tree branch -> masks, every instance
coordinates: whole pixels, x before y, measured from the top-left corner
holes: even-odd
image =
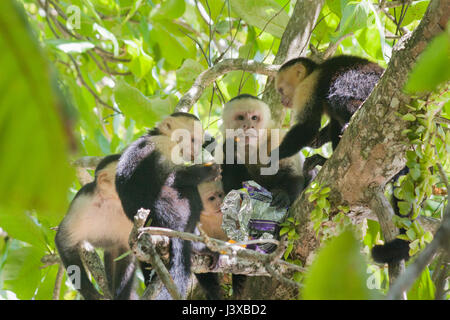
[[[384,195],[383,191],[378,188],[372,191],[372,199],[370,203],[371,210],[376,213],[384,237],[386,242],[394,240],[398,234],[398,228],[393,224],[392,218],[395,214],[393,209],[389,202]],[[391,286],[400,274],[404,271],[405,265],[404,261],[388,265],[389,271],[389,280]]]
[[[274,76],[280,66],[266,64],[254,61],[255,60],[237,59],[225,59],[204,71],[199,75],[191,88],[180,100],[176,106],[175,111],[182,111],[187,112],[200,98],[205,89],[221,76],[231,71],[240,70],[270,76]]]

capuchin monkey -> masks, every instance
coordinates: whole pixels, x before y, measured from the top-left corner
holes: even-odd
[[[208,236],[217,239],[224,241],[228,241],[228,238],[222,229],[222,225],[223,215],[221,211],[221,204],[223,203],[224,195],[223,187],[221,181],[213,181],[200,184],[198,188],[202,202],[203,206],[203,210],[200,216],[200,221],[202,228]]]
[[[385,70],[378,65],[365,59],[352,56],[343,55],[328,59],[320,65],[307,58],[297,58],[289,61],[281,66],[275,80],[277,90],[281,96],[281,102],[285,107],[294,109],[297,113],[297,122],[288,132],[279,147],[279,160],[290,156],[317,139],[319,145],[328,141],[332,142],[333,151],[337,146],[341,136],[352,116],[370,94]],[[371,252],[375,261],[390,263],[409,258],[409,242],[402,240],[396,239],[381,246],[375,246]],[[310,169],[316,165],[323,165],[327,160],[318,154],[305,160],[304,167]],[[322,114],[327,114],[330,118],[330,123],[319,132]],[[393,178],[393,182],[397,181],[398,177],[407,173],[406,167]],[[400,215],[395,196],[393,207],[396,214]]]
[[[114,299],[130,299],[135,268],[133,255],[129,255],[117,261],[113,260],[130,250],[128,243],[129,234],[132,228],[132,223],[125,214],[115,189],[115,176],[117,163],[121,154],[115,154],[103,158],[95,170],[95,180],[83,186],[77,193],[70,205],[68,212],[59,226],[55,239],[56,246],[64,266],[67,269],[75,266],[79,268],[80,281],[78,290],[86,300],[101,299],[102,297],[91,283],[82,262],[78,250],[79,244],[83,241],[87,241],[95,247],[104,249],[105,270],[107,275],[110,290]]]
[[[222,130],[225,138],[227,129],[232,129],[235,134],[234,138],[229,136],[223,148],[224,156],[224,163],[222,167],[223,186],[226,193],[234,189],[242,188],[242,181],[253,180],[271,192],[273,197],[272,205],[281,208],[290,206],[304,188],[304,178],[301,172],[301,161],[299,153],[280,162],[278,170],[264,175],[263,168],[267,169],[268,165],[263,164],[260,156],[261,152],[268,156],[272,150],[278,145],[280,139],[272,139],[274,126],[269,107],[261,100],[249,94],[242,94],[232,99],[225,105],[222,116],[223,120]],[[231,163],[227,163],[227,146],[230,142],[234,148],[234,158]],[[238,149],[238,141],[244,140],[245,150],[244,156]],[[255,161],[251,162],[252,155]],[[252,138],[255,143],[251,143]]]
[[[222,129],[223,135],[226,139],[223,150],[222,180],[225,193],[241,188],[244,181],[253,180],[271,192],[273,199],[271,205],[280,208],[286,208],[294,202],[303,189],[305,180],[301,173],[301,160],[299,154],[280,161],[278,171],[267,175],[262,174],[261,169],[266,167],[259,157],[261,151],[268,156],[271,150],[278,145],[280,139],[272,139],[272,130],[274,126],[269,107],[261,100],[249,94],[242,94],[232,99],[225,105],[222,116],[223,122]],[[242,296],[247,276],[239,275],[233,275],[232,280],[233,284],[233,295],[237,300]],[[227,144],[232,144],[234,155],[231,163],[227,163]],[[243,140],[245,146],[244,155],[240,154],[238,147],[238,142]],[[226,130],[231,129],[236,135],[227,139]],[[252,155],[256,160],[254,164],[250,162]],[[263,135],[265,130],[268,135]],[[252,139],[257,142],[252,144]]]
[[[220,166],[216,164],[202,164],[186,165],[182,161],[193,161],[202,149],[203,133],[199,119],[192,114],[177,112],[166,118],[154,129],[131,144],[123,153],[119,160],[116,175],[116,189],[126,215],[131,222],[140,208],[150,209],[149,220],[152,226],[169,228],[177,231],[194,232],[197,223],[200,219],[200,214],[204,210],[198,188],[203,183],[220,179]],[[190,242],[175,238],[171,239],[169,272],[182,297],[186,297],[190,273],[192,246]],[[218,284],[202,275],[197,277],[201,286],[206,292],[206,296],[210,299],[218,299],[221,293],[217,292]],[[171,299],[169,292],[164,287],[156,299]],[[144,276],[148,281],[148,277],[144,271]]]
[[[345,55],[331,58],[322,63],[318,64],[307,58],[297,58],[289,61],[281,66],[275,80],[276,88],[280,95],[282,104],[287,108],[291,108],[297,112],[296,124],[287,133],[278,149],[279,159],[291,156],[312,143],[315,137],[320,137],[323,142],[327,140],[331,141],[333,150],[337,147],[342,133],[351,117],[359,108],[371,92],[383,73],[384,69],[375,63],[362,58]],[[326,159],[318,154],[306,160],[304,166],[310,168],[312,163],[323,165]],[[330,118],[330,123],[319,132],[322,114],[327,114]]]

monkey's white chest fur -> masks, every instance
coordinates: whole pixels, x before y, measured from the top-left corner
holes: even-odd
[[[81,195],[79,201],[74,202],[75,206],[71,208],[63,223],[64,227],[69,227],[67,231],[68,240],[71,244],[75,244],[81,241],[86,240],[96,247],[103,247],[105,248],[119,244],[124,247],[129,248],[128,244],[128,240],[132,227],[132,222],[126,217],[119,199],[115,197],[107,198],[103,198],[96,196],[94,202],[91,197]]]

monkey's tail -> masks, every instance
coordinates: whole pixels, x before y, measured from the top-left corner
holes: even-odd
[[[191,243],[188,241],[184,241],[180,239],[172,238],[171,243],[171,265],[169,273],[183,299],[186,297],[189,281],[191,273],[190,269],[191,267],[191,262],[190,258],[191,254]],[[161,291],[156,298],[156,300],[172,300],[173,298],[165,287]]]
[[[408,260],[410,256],[409,255],[409,241],[401,239],[395,239],[382,245],[375,245],[372,249],[372,257],[375,262],[382,263],[396,263],[402,260]],[[394,184],[401,176],[405,175],[410,171],[406,166],[401,170],[392,178],[391,182]],[[393,207],[394,213],[398,216],[402,217],[398,205],[398,199],[393,194]],[[400,234],[405,234],[407,230],[403,229],[400,229]]]

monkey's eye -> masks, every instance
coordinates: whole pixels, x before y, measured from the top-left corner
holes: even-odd
[[[212,196],[208,198],[208,201],[212,201],[211,202],[215,200],[215,196]]]
[[[220,198],[223,198],[224,196],[224,192],[223,194],[222,192],[218,194],[219,199]]]
[[[281,95],[283,95],[284,91],[282,87],[281,86],[278,90]]]
[[[253,115],[251,118],[251,120],[256,121],[258,120],[258,116],[257,115]]]
[[[237,120],[242,121],[244,120],[244,116],[242,115],[238,115],[236,118]]]

